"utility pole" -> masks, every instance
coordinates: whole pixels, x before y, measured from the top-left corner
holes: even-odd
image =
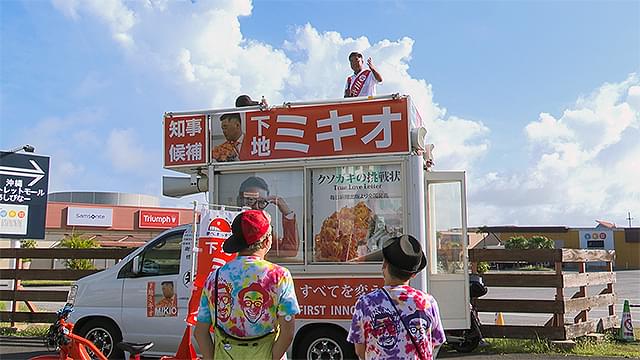
[[[628,216],[627,219],[629,224],[629,228],[633,227],[632,226],[632,220],[635,218],[632,218],[630,212],[628,212]]]

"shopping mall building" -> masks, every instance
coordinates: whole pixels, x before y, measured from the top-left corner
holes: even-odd
[[[469,228],[470,240],[470,247],[483,248],[491,248],[500,247],[510,238],[516,236],[523,236],[528,239],[536,235],[541,235],[555,241],[555,248],[594,249],[616,250],[615,270],[623,270],[640,269],[640,227],[631,227],[621,228],[609,222],[603,221],[596,221],[597,225],[592,227],[542,226],[490,226],[479,228]]]
[[[84,238],[93,239],[103,248],[110,247],[128,248],[140,246],[163,231],[181,224],[194,223],[194,209],[160,207],[159,198],[148,195],[102,192],[59,192],[49,194],[46,215],[45,238],[38,241],[38,248],[49,248],[55,246],[64,238],[72,234],[81,234]],[[43,259],[34,259],[31,268],[64,268],[61,262]],[[95,265],[99,268],[110,265],[114,260],[97,260]],[[11,239],[0,239],[0,247],[11,247]],[[3,269],[7,264],[1,264]]]

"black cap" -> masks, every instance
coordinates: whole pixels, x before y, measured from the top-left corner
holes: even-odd
[[[235,102],[235,106],[238,107],[255,106],[261,104],[257,101],[255,101],[251,99],[248,95],[241,95],[239,96],[238,96]]]
[[[426,267],[427,263],[426,257],[418,240],[410,235],[404,235],[392,238],[386,241],[382,250],[384,259],[392,265],[397,268],[408,273],[418,273]]]

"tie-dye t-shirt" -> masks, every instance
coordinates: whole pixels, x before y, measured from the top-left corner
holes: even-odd
[[[285,268],[254,256],[240,256],[219,269],[218,282],[218,325],[228,334],[242,338],[250,338],[264,335],[273,331],[277,323],[277,316],[297,315],[300,311],[295,293],[293,280],[289,271]],[[214,305],[212,301],[215,296],[214,288],[215,284],[215,272],[211,273],[205,284],[202,294],[197,320],[206,323],[213,323]]]
[[[386,295],[380,288],[358,298],[348,337],[348,341],[355,344],[366,344],[366,359],[421,359],[417,354],[413,343],[393,306]],[[384,287],[390,295],[401,314],[403,320],[420,348],[422,359],[431,360],[434,347],[444,343],[445,338],[436,301],[431,295],[406,285]]]

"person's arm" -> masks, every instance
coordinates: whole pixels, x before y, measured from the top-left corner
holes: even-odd
[[[344,94],[344,98],[346,98],[350,97],[350,77],[347,77],[346,85],[345,87]]]
[[[295,316],[278,316],[279,332],[280,330],[278,337],[273,346],[272,351],[272,356],[273,360],[279,360],[281,359],[292,342],[295,330]],[[290,318],[289,322],[286,318]]]
[[[361,359],[364,360],[365,358],[365,348],[366,348],[364,343],[360,344],[354,344],[356,354],[360,360]]]
[[[276,256],[287,257],[297,256],[299,247],[299,239],[296,219],[295,214],[291,209],[283,198],[274,196],[269,199],[276,204],[282,216],[282,238],[274,238],[274,241],[277,241],[277,251]]]
[[[369,68],[372,72],[377,82],[380,83],[384,80],[383,79],[381,75],[377,70],[372,61],[371,57],[370,56],[367,60],[367,64]]]
[[[203,360],[214,360],[214,344],[210,335],[209,330],[211,323],[207,323],[199,321],[197,321],[194,332],[194,335],[200,350],[203,356]]]

